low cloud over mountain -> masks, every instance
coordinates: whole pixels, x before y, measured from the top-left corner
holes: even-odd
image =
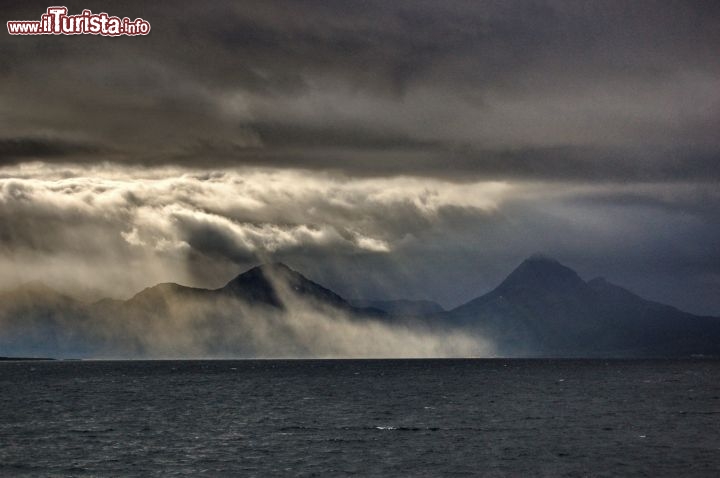
[[[720,355],[720,318],[698,317],[667,306],[645,300],[600,278],[585,283],[575,272],[552,259],[534,256],[520,264],[495,290],[451,311],[425,310],[412,315],[406,300],[393,303],[406,305],[392,312],[374,307],[356,307],[332,291],[312,281],[283,264],[270,264],[250,269],[218,289],[201,289],[167,283],[148,288],[126,301],[105,300],[85,305],[40,284],[29,284],[0,295],[0,345],[7,355],[29,355],[121,358],[224,357],[457,357],[524,356],[621,357],[671,357],[701,355]]]
[[[718,188],[687,184],[663,185],[606,185],[486,181],[461,183],[410,177],[358,178],[300,170],[151,168],[138,170],[110,165],[81,168],[34,163],[0,169],[0,287],[8,288],[36,279],[74,295],[97,289],[96,297],[126,298],[139,289],[159,282],[176,281],[198,286],[220,286],[225,279],[259,261],[286,261],[317,277],[347,297],[408,297],[433,299],[448,307],[464,302],[501,279],[508,262],[518,261],[534,250],[543,249],[577,264],[582,271],[602,274],[628,284],[651,298],[667,300],[694,312],[713,313],[716,308],[718,249],[711,246],[720,239],[720,223],[711,220],[720,208]]]
[[[74,0],[64,4],[72,15],[85,10],[148,20],[153,29],[147,36],[107,38],[90,35],[2,35],[0,46],[0,288],[12,288],[36,279],[73,296],[127,298],[141,288],[168,281],[213,288],[255,263],[280,261],[291,264],[347,297],[429,299],[449,310],[501,281],[509,265],[540,249],[576,267],[583,274],[601,274],[646,296],[698,314],[720,315],[720,135],[720,9],[715,1],[580,2],[568,0],[474,2],[450,0],[297,2],[284,0],[111,2]],[[49,4],[33,0],[3,4],[6,20],[38,20]]]

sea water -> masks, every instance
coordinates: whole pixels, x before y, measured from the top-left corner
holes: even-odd
[[[698,360],[672,361],[532,360],[262,360],[254,361],[0,362],[0,476],[469,476],[718,476],[720,472],[720,362]]]

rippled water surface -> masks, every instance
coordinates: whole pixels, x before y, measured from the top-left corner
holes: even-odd
[[[720,361],[558,361],[475,360],[349,361],[0,362],[0,476],[345,476],[618,476],[720,476]]]

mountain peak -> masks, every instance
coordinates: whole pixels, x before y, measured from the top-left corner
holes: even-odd
[[[296,278],[304,278],[302,275],[285,264],[281,262],[272,262],[258,265],[238,275],[229,282],[225,287],[232,287],[250,282],[260,282],[267,283],[275,278],[279,278],[286,279],[291,277]]]
[[[560,288],[565,289],[569,288],[574,289],[587,286],[575,271],[565,266],[555,259],[541,254],[534,254],[524,261],[498,286],[497,290],[502,293],[510,292],[514,290],[523,289],[534,288],[546,290]]]
[[[309,298],[338,307],[347,308],[348,304],[342,297],[312,281],[283,263],[279,262],[258,265],[239,275],[229,282],[219,291],[243,299],[279,307],[283,306],[283,297],[287,291],[297,296]]]

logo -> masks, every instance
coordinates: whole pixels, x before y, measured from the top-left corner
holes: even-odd
[[[95,14],[86,8],[80,15],[68,15],[68,8],[61,6],[48,7],[39,21],[7,21],[8,34],[15,35],[77,35],[84,34],[108,36],[128,36],[147,35],[151,28],[150,23],[140,18],[132,20],[126,17],[121,18],[103,13]]]

